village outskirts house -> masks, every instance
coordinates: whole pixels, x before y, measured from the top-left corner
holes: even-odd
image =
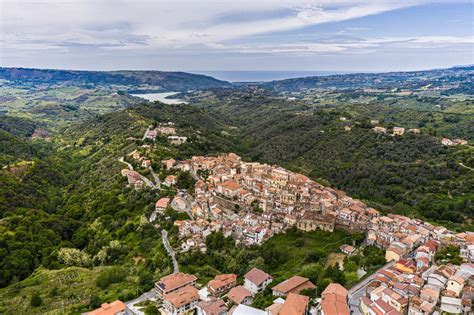
[[[171,292],[163,296],[163,307],[167,315],[178,315],[187,314],[191,311],[194,310],[199,300],[199,295],[198,291],[195,287],[191,285],[187,285]]]
[[[280,283],[272,288],[272,292],[274,296],[282,297],[286,296],[290,293],[299,293],[303,290],[308,289],[313,289],[317,287],[308,279],[300,276],[294,276]]]
[[[110,303],[103,303],[100,308],[97,309],[87,313],[87,315],[131,315],[135,314],[122,302],[123,301],[117,300]]]
[[[215,297],[216,297],[225,293],[229,291],[232,287],[236,286],[237,282],[237,275],[233,274],[219,274],[221,275],[216,275],[215,278],[208,283],[208,290],[211,295]]]
[[[193,275],[186,274],[184,273],[178,272],[166,276],[161,278],[156,284],[155,282],[155,288],[157,293],[159,297],[163,297],[165,295],[173,292],[188,285],[193,286],[196,284],[197,277]]]
[[[240,304],[249,305],[251,304],[253,300],[253,296],[252,292],[247,289],[244,286],[241,285],[234,287],[228,292],[227,296],[228,300],[238,305]]]
[[[301,295],[294,293],[289,293],[289,294],[286,299],[281,308],[279,315],[307,315],[309,311],[309,298],[310,297]]]
[[[163,182],[163,185],[170,187],[176,184],[177,182],[177,177],[174,175],[168,175]]]
[[[330,283],[326,288],[321,295],[322,299],[318,309],[320,315],[331,315],[335,314],[342,315],[350,315],[349,308],[347,302],[347,298],[348,292],[343,286],[337,283]]]
[[[260,292],[264,291],[268,284],[270,284],[273,280],[273,278],[268,274],[261,270],[256,268],[252,268],[250,271],[245,274],[244,279],[244,287],[248,290],[254,294],[260,293]]]
[[[224,301],[220,299],[214,298],[212,298],[207,301],[201,301],[197,303],[196,307],[197,315],[227,315],[228,313],[228,309],[226,306]]]
[[[393,127],[393,135],[397,135],[402,136],[405,132],[405,128],[401,127]]]
[[[160,212],[164,212],[169,204],[170,202],[170,198],[160,198],[155,204],[155,210]]]
[[[341,246],[340,247],[341,252],[349,256],[353,256],[356,252],[356,248],[347,244],[345,244]]]

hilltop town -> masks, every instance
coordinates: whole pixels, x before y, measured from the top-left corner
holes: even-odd
[[[194,156],[188,160],[165,159],[157,162],[165,180],[160,180],[151,167],[152,163],[145,155],[151,147],[145,143],[141,149],[142,154],[136,150],[129,154],[129,158],[142,168],[151,170],[155,183],[131,168],[122,170],[130,186],[139,190],[146,187],[157,189],[172,188],[177,184],[176,171],[190,174],[195,182],[192,191],[178,190],[174,196],[158,198],[149,221],[166,220],[168,208],[187,214],[188,218],[173,221],[178,231],[179,248],[172,248],[167,242],[166,247],[174,261],[176,255],[194,250],[206,253],[206,237],[220,231],[224,237],[234,239],[236,246],[259,246],[273,236],[293,228],[306,232],[319,230],[330,232],[342,229],[349,233],[363,233],[366,237],[360,248],[342,243],[338,251],[349,257],[354,256],[366,246],[374,246],[384,250],[386,264],[381,268],[360,278],[359,282],[348,289],[337,283],[330,283],[318,296],[307,293],[318,288],[309,279],[296,274],[276,285],[271,274],[257,268],[250,269],[241,280],[237,274],[220,274],[203,286],[197,284],[197,276],[180,272],[176,262],[174,272],[156,282],[153,300],[162,314],[205,314],[305,315],[310,314],[431,314],[440,313],[471,314],[474,295],[474,233],[457,233],[421,220],[393,214],[386,215],[339,190],[324,186],[303,175],[290,171],[279,166],[245,161],[234,152],[215,156]],[[251,306],[253,300],[264,292],[267,287],[271,288],[274,299],[273,304],[262,310]],[[171,122],[155,129],[151,137],[149,128],[143,137],[155,140],[157,134],[176,134]],[[141,312],[136,306],[116,301],[129,313]]]

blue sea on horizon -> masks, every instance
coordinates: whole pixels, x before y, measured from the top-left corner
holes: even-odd
[[[261,82],[294,78],[306,77],[311,76],[324,76],[336,74],[345,74],[351,72],[323,71],[242,71],[238,70],[234,71],[206,71],[191,71],[189,72],[207,75],[211,76],[217,79],[232,82]]]

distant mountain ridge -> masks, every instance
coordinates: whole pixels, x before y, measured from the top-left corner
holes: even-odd
[[[335,88],[340,89],[363,88],[419,88],[429,83],[433,85],[440,86],[450,83],[463,85],[472,84],[474,73],[474,65],[460,65],[451,68],[410,71],[371,73],[352,73],[301,77],[263,82],[231,82],[220,80],[208,75],[183,72],[171,72],[151,70],[133,70],[99,71],[22,68],[12,68],[0,67],[0,78],[17,83],[40,84],[69,84],[73,85],[88,84],[109,86],[114,85],[128,86],[132,90],[146,90],[148,85],[153,90],[174,91],[184,92],[192,90],[246,86],[256,86],[279,91],[292,91],[315,88]]]
[[[124,71],[93,71],[71,70],[40,69],[26,68],[6,68],[2,67],[0,70],[0,79],[11,81],[18,83],[43,84],[73,84],[116,85],[139,86],[147,85],[152,86],[157,86],[166,91],[186,91],[196,89],[228,87],[232,84],[225,81],[219,80],[209,76],[182,72],[146,71],[122,70]]]
[[[472,84],[474,73],[474,65],[467,65],[465,66],[459,66],[443,69],[437,69],[414,71],[386,72],[378,73],[361,73],[339,74],[324,76],[314,76],[273,81],[257,84],[263,87],[283,91],[294,91],[303,89],[320,88],[338,88],[342,89],[359,88],[403,88],[416,89],[428,84],[439,86],[449,83],[458,84]]]

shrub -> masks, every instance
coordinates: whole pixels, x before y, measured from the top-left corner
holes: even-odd
[[[30,304],[32,307],[36,307],[41,306],[43,302],[41,297],[38,292],[34,292],[30,300]]]
[[[112,267],[101,272],[99,276],[97,278],[96,283],[97,287],[101,288],[102,289],[106,289],[109,285],[120,282],[125,279],[126,275],[126,270],[125,272],[124,268],[118,267]]]

